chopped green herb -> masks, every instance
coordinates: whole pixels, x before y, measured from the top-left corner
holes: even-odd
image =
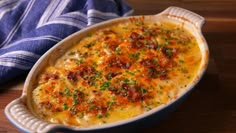
[[[91,104],[88,110],[89,111],[93,110],[96,106],[95,104]]]
[[[185,41],[184,40],[183,45],[187,45],[187,42]]]
[[[116,99],[116,97],[114,96],[112,96],[112,100],[115,101]]]
[[[181,67],[179,70],[183,72],[186,70],[186,67]]]
[[[160,91],[157,91],[158,94],[162,94],[164,92]]]
[[[137,60],[139,59],[140,53],[141,52],[136,52],[138,53],[130,53],[129,55],[132,59]]]
[[[100,90],[105,90],[109,88],[111,83],[108,81],[106,82],[105,82],[100,86]]]
[[[131,72],[127,70],[125,72],[131,75],[135,75],[135,73],[133,72]]]
[[[71,109],[70,107],[70,112],[73,116],[74,115],[77,113],[77,110],[75,106],[74,105]]]
[[[171,49],[166,49],[166,54],[167,52],[168,56],[172,56],[172,52]]]
[[[107,103],[108,107],[107,110],[110,110],[111,106],[116,102],[112,101],[108,101]]]
[[[97,78],[101,78],[102,76],[102,71],[97,71],[95,77]]]
[[[78,115],[77,114],[78,118],[82,119],[84,117],[84,113],[83,112],[81,113]]]
[[[75,52],[71,51],[68,55],[70,56],[75,54]]]
[[[63,95],[63,92],[59,92],[59,95]]]
[[[128,83],[127,84],[131,81],[130,80],[126,78],[125,80],[124,78],[124,83]]]
[[[89,43],[84,46],[85,48],[89,48],[95,45],[95,42],[91,42]]]
[[[167,28],[166,33],[170,34],[168,33],[170,33],[172,32],[168,29]]]
[[[182,43],[179,39],[177,42],[177,44],[181,44]]]
[[[63,110],[67,110],[68,108],[68,107],[67,103],[63,103]]]
[[[121,27],[126,30],[127,29],[129,28],[127,26],[123,26],[125,27]]]
[[[117,55],[121,55],[120,50],[121,52],[121,48],[119,47],[118,46],[115,50],[115,51]]]
[[[85,62],[81,59],[80,60],[76,59],[75,58],[75,63],[78,65],[82,64],[83,63]]]
[[[163,86],[159,85],[159,88],[162,89],[163,89]]]
[[[97,118],[99,118],[99,119],[103,117],[100,113],[98,116],[97,114]]]
[[[144,107],[145,111],[150,111],[152,108],[148,106],[146,106]]]
[[[179,61],[180,63],[184,63],[184,60],[180,59]]]
[[[142,88],[141,89],[141,93],[144,94],[148,92],[146,89]]]
[[[73,101],[73,105],[79,104],[78,103],[76,92],[72,94]]]
[[[169,43],[169,40],[166,40],[164,45],[166,46],[169,45],[170,41]]]
[[[71,96],[70,91],[67,87],[63,89],[65,90],[64,91],[65,95],[69,96],[70,94]]]
[[[138,21],[134,24],[136,24],[136,26],[140,26],[144,24],[142,21]]]
[[[150,32],[147,28],[144,32],[145,37],[146,35],[150,35]]]

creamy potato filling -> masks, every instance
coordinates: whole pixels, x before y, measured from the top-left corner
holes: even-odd
[[[202,57],[197,43],[193,35],[181,26],[166,22],[148,23],[141,20],[133,20],[133,21],[122,23],[90,33],[79,42],[68,50],[63,56],[58,59],[54,65],[48,65],[38,77],[37,81],[37,85],[33,91],[32,97],[33,99],[33,107],[36,113],[43,119],[53,123],[57,123],[82,127],[88,127],[127,119],[144,113],[166,103],[176,98],[179,92],[184,89],[194,78],[199,67]]]

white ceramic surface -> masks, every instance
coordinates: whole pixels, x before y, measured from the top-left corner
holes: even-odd
[[[53,129],[63,127],[78,131],[90,131],[98,129],[104,129],[117,126],[126,124],[149,116],[162,110],[166,108],[170,105],[177,101],[192,89],[199,81],[207,67],[209,56],[209,52],[207,44],[202,34],[201,29],[205,21],[204,18],[188,10],[182,8],[176,7],[170,7],[162,12],[156,15],[144,16],[144,21],[170,21],[179,24],[183,24],[196,38],[198,42],[202,55],[202,61],[200,65],[200,69],[197,74],[196,78],[186,87],[184,91],[180,92],[177,99],[171,101],[167,104],[156,108],[150,111],[136,117],[130,118],[131,119],[106,124],[99,126],[95,126],[88,128],[80,128],[73,126],[67,126],[46,122],[38,118],[34,113],[31,106],[31,93],[33,89],[32,84],[34,83],[36,76],[44,66],[45,64],[50,63],[54,63],[53,61],[63,54],[70,46],[78,42],[82,38],[90,32],[95,30],[115,24],[130,20],[130,18],[139,18],[143,16],[135,16],[115,19],[94,25],[80,31],[68,37],[62,41],[57,44],[42,56],[37,62],[31,70],[26,79],[21,97],[13,101],[6,106],[5,110],[5,114],[10,121],[16,126],[25,132],[47,132]]]

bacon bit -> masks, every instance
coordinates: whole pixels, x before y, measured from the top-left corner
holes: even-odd
[[[102,93],[100,92],[102,91],[92,90],[92,94],[93,93],[96,95],[101,96]]]
[[[100,114],[105,115],[107,112],[108,111],[108,107],[107,107],[103,105],[104,106],[97,106],[97,110],[98,110]]]
[[[109,87],[108,90],[115,94],[119,94],[119,90],[117,88],[113,87]]]
[[[118,46],[118,42],[116,41],[109,41],[108,44],[108,48],[113,51],[115,51]]]
[[[44,79],[44,80],[48,81],[46,80],[57,80],[59,78],[58,74],[52,74],[46,73]]]
[[[148,42],[146,45],[147,48],[156,50],[158,47],[158,45],[156,43],[152,42]]]
[[[144,47],[144,44],[140,41],[132,41],[130,47],[135,49],[139,49]]]
[[[82,103],[84,101],[85,95],[82,91],[77,91],[79,90],[76,91],[72,94],[73,102],[74,105]]]
[[[165,70],[161,70],[160,73],[160,79],[162,80],[166,80],[167,78],[167,71]]]
[[[143,66],[148,67],[157,67],[158,66],[158,62],[154,59],[144,59],[140,62]]]
[[[119,68],[126,69],[130,68],[131,64],[127,59],[121,57],[115,56],[111,56],[108,60],[107,62],[110,67],[115,67]]]
[[[107,78],[105,79],[110,80],[116,76],[121,74],[121,72],[110,72],[104,76]]]
[[[138,48],[143,48],[144,45],[142,41],[140,41],[144,39],[144,37],[143,36],[135,32],[132,32],[129,37],[130,37],[131,41],[131,45],[130,46],[131,48],[140,49]]]
[[[63,109],[58,107],[53,110],[56,112],[61,112],[62,110]]]
[[[159,72],[153,67],[149,67],[147,71],[147,77],[150,78],[158,78]]]
[[[85,65],[81,65],[79,69],[80,73],[79,71],[79,75],[84,79],[85,79],[89,76],[95,73],[96,71],[93,67]]]
[[[42,107],[47,109],[51,109],[52,108],[52,104],[48,101],[43,101],[45,102],[41,102],[40,105]]]
[[[139,87],[138,86],[132,87],[129,85],[125,83],[121,85],[123,86],[122,87],[125,91],[125,93],[130,100],[134,102],[136,102],[140,100],[141,98],[141,92],[137,90],[139,90]]]
[[[108,55],[107,54],[106,52],[102,51],[101,51],[99,55],[99,57],[104,56]]]
[[[130,38],[134,41],[137,41],[141,39],[143,39],[145,38],[141,35],[135,32],[133,32],[130,34]]]
[[[141,98],[141,93],[139,92],[134,88],[129,88],[128,91],[128,97],[134,102],[139,101]]]
[[[111,37],[107,36],[105,36],[104,41],[108,41]]]
[[[70,72],[67,74],[67,78],[72,81],[75,81],[73,82],[77,81],[77,72],[68,71]]]
[[[105,29],[107,30],[103,30],[103,34],[107,35],[111,34],[115,34],[115,32],[114,31],[110,29]]]
[[[175,56],[176,54],[177,56],[177,49],[176,48],[172,48],[162,47],[161,52],[162,50],[162,52],[166,57],[171,58]]]

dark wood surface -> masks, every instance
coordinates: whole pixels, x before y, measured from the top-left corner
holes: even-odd
[[[156,14],[171,6],[179,6],[193,11],[206,18],[206,23],[203,28],[203,32],[209,46],[210,52],[210,60],[208,68],[204,76],[194,90],[180,106],[164,120],[157,124],[152,125],[141,132],[148,133],[236,133],[236,0],[161,0],[126,0],[135,10],[134,14],[137,15]],[[22,76],[9,82],[5,85],[0,87],[8,90],[0,92],[0,133],[13,132],[21,132],[17,128],[12,125],[6,118],[4,114],[4,109],[7,104],[21,95],[23,84],[26,76]]]

